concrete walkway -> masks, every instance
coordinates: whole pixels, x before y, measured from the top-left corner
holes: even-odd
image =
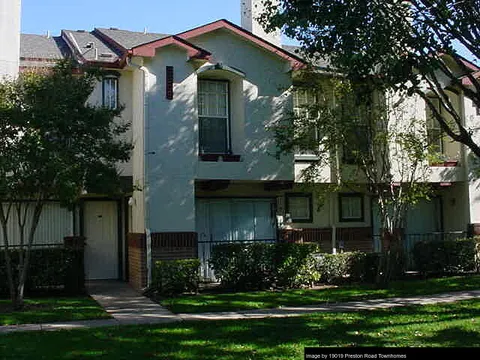
[[[35,331],[44,330],[48,331],[64,329],[90,328],[136,324],[161,324],[181,321],[208,320],[255,319],[279,317],[291,317],[320,312],[344,312],[370,310],[416,305],[422,305],[452,302],[471,299],[480,298],[480,290],[454,292],[425,296],[416,296],[401,298],[378,299],[340,303],[330,303],[317,305],[271,309],[249,310],[233,312],[225,312],[190,314],[174,314],[133,290],[128,284],[116,281],[95,281],[87,284],[88,291],[93,298],[103,306],[108,313],[112,315],[113,319],[97,320],[90,320],[59,323],[14,325],[0,326],[0,334],[21,331]]]
[[[168,322],[181,321],[179,317],[153,301],[146,297],[141,295],[130,287],[127,283],[118,281],[93,281],[87,283],[87,290],[91,297],[95,300],[117,321],[117,325],[142,324],[164,323]]]

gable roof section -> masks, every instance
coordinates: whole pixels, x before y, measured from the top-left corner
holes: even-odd
[[[222,19],[178,34],[177,35],[178,37],[186,40],[220,29],[225,29],[239,36],[272,53],[287,61],[289,61],[293,69],[298,69],[302,68],[306,65],[303,59],[280,47],[276,46],[256,35],[224,19]]]
[[[170,36],[169,34],[153,33],[149,33],[137,32],[112,28],[107,29],[105,28],[96,28],[93,32],[103,36],[105,38],[109,39],[120,47],[124,49],[131,49],[140,45],[161,39]]]
[[[186,50],[189,57],[199,59],[208,59],[211,54],[207,51],[183,39],[174,35],[158,40],[156,40],[133,48],[128,52],[132,55],[137,56],[154,57],[156,49],[164,47],[170,45],[175,45],[182,48]]]
[[[301,58],[282,48],[274,45],[244,29],[226,20],[222,19],[209,24],[205,25],[168,37],[137,46],[131,49],[130,54],[135,55],[153,57],[155,54],[155,49],[172,44],[185,48],[191,58],[200,58],[204,59],[211,55],[209,52],[190,43],[188,39],[192,38],[220,29],[225,29],[238,35],[269,52],[273,53],[283,59],[290,62],[293,69],[298,69],[304,67],[305,63]]]
[[[62,30],[62,35],[76,56],[87,62],[98,63],[112,64],[120,61],[122,54],[101,39],[93,33],[81,30],[80,31]]]

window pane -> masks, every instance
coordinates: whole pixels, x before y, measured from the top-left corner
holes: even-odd
[[[227,137],[228,133],[228,83],[223,81],[203,80],[198,80],[198,107],[200,128],[199,132],[200,150],[201,153],[226,153],[228,149],[228,141]]]
[[[103,81],[103,106],[104,106],[111,109],[116,109],[117,107],[117,99],[118,93],[117,95],[118,87],[118,79],[116,78],[104,78]]]
[[[363,216],[362,215],[363,211],[362,206],[362,199],[361,195],[359,196],[344,196],[340,197],[341,215],[341,220],[361,220]]]
[[[288,211],[293,221],[298,220],[309,220],[311,216],[310,211],[310,196],[291,196],[287,198],[288,204]]]
[[[227,153],[227,118],[218,118],[200,117],[200,139],[200,151],[203,153]]]

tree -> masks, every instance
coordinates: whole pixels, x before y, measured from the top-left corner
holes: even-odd
[[[378,93],[374,85],[365,82],[354,83],[343,78],[329,77],[321,74],[308,72],[299,78],[296,92],[304,93],[303,105],[299,108],[297,99],[297,111],[292,118],[285,119],[274,126],[279,154],[294,152],[315,155],[302,175],[307,184],[326,184],[320,192],[320,197],[327,193],[349,190],[365,194],[377,200],[382,234],[382,245],[383,255],[380,260],[378,283],[387,286],[395,266],[403,257],[403,245],[401,229],[405,227],[406,214],[409,208],[423,198],[428,198],[431,190],[427,182],[429,174],[429,160],[436,155],[429,149],[427,131],[424,121],[408,115],[404,108],[412,105],[412,99],[404,98],[395,93]],[[318,177],[325,168],[334,170],[330,179],[322,179]],[[312,94],[306,97],[305,93]]]
[[[129,124],[123,123],[117,118],[121,113],[122,108],[112,109],[90,105],[88,99],[98,81],[99,71],[79,68],[72,61],[60,61],[51,71],[39,71],[25,72],[16,80],[5,81],[0,84],[0,205],[0,218],[10,295],[14,308],[20,309],[23,305],[24,289],[28,273],[30,255],[35,234],[45,201],[53,199],[60,201],[61,205],[70,206],[76,203],[84,190],[100,193],[119,191],[119,177],[116,170],[116,163],[129,160],[131,145],[120,137],[128,130]],[[13,210],[15,210],[20,237],[17,251],[19,255],[19,269],[12,268],[11,242],[6,228]]]
[[[461,52],[472,59],[480,60],[480,4],[478,0],[303,0],[286,0],[272,1],[266,0],[265,12],[260,19],[267,29],[282,28],[287,35],[298,40],[301,44],[305,55],[313,60],[317,58],[327,58],[331,63],[331,67],[355,82],[368,78],[374,79],[377,90],[394,90],[421,97],[428,106],[444,132],[454,140],[467,145],[476,156],[480,158],[480,146],[474,141],[475,130],[465,127],[461,108],[456,107],[451,94],[464,94],[480,109],[480,70],[476,65],[462,57]],[[436,104],[436,99],[440,100],[440,110]]]

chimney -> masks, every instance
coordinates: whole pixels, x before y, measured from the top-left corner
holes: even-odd
[[[20,46],[20,18],[21,0],[0,0],[0,78],[6,77],[15,78],[18,74],[19,68]]]
[[[241,0],[241,24],[243,28],[264,39],[277,46],[281,46],[281,41],[280,30],[278,29],[275,31],[267,34],[259,23],[257,19],[262,13],[264,9],[263,0]],[[278,0],[272,0],[273,5],[278,5]]]

